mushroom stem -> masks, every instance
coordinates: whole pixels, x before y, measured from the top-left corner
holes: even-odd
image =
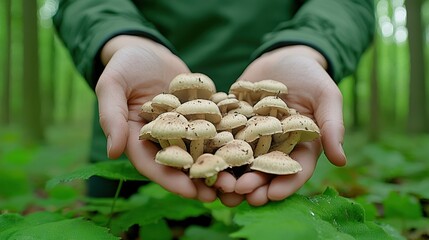
[[[257,145],[254,152],[254,156],[256,157],[263,154],[267,153],[270,148],[272,139],[271,135],[267,135],[265,136],[261,136],[258,141]]]
[[[188,100],[194,100],[198,98],[197,89],[188,89]]]
[[[269,115],[275,117],[277,117],[278,111],[276,108],[271,108],[270,111]]]
[[[183,140],[181,139],[169,139],[168,141],[170,146],[174,145],[178,146],[184,150],[187,151],[187,148]]]
[[[192,140],[190,144],[190,153],[194,160],[195,162],[197,158],[204,153],[204,139],[199,139],[197,140]]]
[[[168,147],[169,145],[170,147],[170,144],[168,140],[160,139],[158,139],[159,143],[161,147],[162,148],[164,149]]]
[[[277,150],[282,152],[288,154],[294,149],[295,145],[299,142],[301,135],[301,133],[297,131],[293,131],[295,132],[291,132],[286,140],[274,148],[273,150]]]
[[[205,178],[205,184],[210,187],[214,185],[217,180],[218,174],[215,174],[215,175]]]

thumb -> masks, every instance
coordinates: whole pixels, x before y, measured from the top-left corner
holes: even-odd
[[[125,149],[129,131],[128,128],[128,113],[127,100],[125,92],[125,87],[113,78],[104,72],[100,78],[95,89],[98,101],[99,111],[99,118],[100,124],[107,138],[107,156],[112,159],[118,158],[123,153]]]

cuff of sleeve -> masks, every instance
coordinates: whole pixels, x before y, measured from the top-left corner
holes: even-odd
[[[101,74],[104,69],[104,66],[101,61],[100,56],[101,49],[107,41],[116,36],[121,35],[130,35],[146,37],[159,43],[165,46],[174,52],[174,48],[167,39],[154,29],[142,25],[138,23],[132,23],[128,22],[126,23],[119,21],[109,21],[107,22],[99,23],[91,30],[95,33],[88,43],[80,48],[82,57],[78,58],[82,60],[76,64],[78,71],[85,77],[92,89],[94,89]]]
[[[296,45],[305,45],[310,47],[318,51],[324,56],[328,63],[328,67],[327,72],[334,80],[337,84],[341,80],[342,76],[341,70],[335,67],[340,65],[339,58],[336,53],[337,52],[333,46],[326,40],[320,36],[320,33],[315,34],[310,32],[291,29],[289,29],[278,32],[271,33],[265,36],[265,40],[263,44],[256,49],[252,55],[252,59],[255,59],[265,53],[273,50],[279,48],[287,46]]]

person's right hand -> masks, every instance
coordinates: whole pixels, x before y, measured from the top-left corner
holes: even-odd
[[[101,52],[101,58],[105,68],[96,85],[96,93],[99,104],[99,114],[101,126],[107,138],[107,152],[110,159],[118,158],[124,151],[134,167],[143,175],[159,184],[167,190],[187,198],[194,198],[204,201],[212,201],[216,199],[216,191],[212,188],[207,187],[202,181],[192,180],[182,171],[161,165],[154,161],[155,155],[159,148],[150,141],[139,141],[139,135],[140,129],[143,125],[143,121],[138,115],[142,104],[152,99],[155,95],[167,91],[170,81],[178,74],[190,71],[183,61],[173,54],[164,46],[148,39],[134,36],[117,36],[106,43]]]

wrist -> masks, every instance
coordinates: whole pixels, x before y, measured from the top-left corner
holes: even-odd
[[[119,35],[114,37],[107,42],[103,47],[100,55],[101,61],[105,66],[109,62],[113,55],[119,50],[124,48],[135,47],[150,49],[158,53],[162,54],[171,53],[169,49],[162,45],[150,39],[138,36],[126,35]]]

